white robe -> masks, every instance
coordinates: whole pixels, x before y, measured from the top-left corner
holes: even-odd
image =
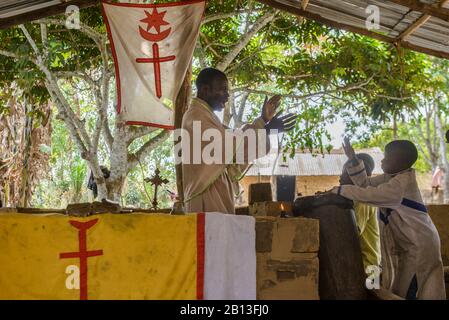
[[[213,112],[209,105],[204,101],[198,98],[193,98],[189,108],[183,116],[182,129],[186,130],[190,137],[190,141],[183,139],[182,147],[184,156],[186,151],[189,155],[189,161],[183,161],[182,166],[183,184],[186,212],[217,212],[235,214],[234,199],[238,189],[238,182],[243,176],[250,163],[259,156],[264,156],[270,149],[268,134],[266,137],[265,150],[258,147],[262,142],[256,134],[256,144],[249,149],[247,139],[239,142],[235,141],[231,149],[225,151],[225,131],[228,129]],[[193,164],[194,142],[194,121],[201,122],[200,134],[203,135],[208,129],[215,129],[221,137],[223,144],[221,159],[218,163],[205,164],[202,157],[200,163]],[[232,130],[234,137],[241,136],[249,129],[259,129],[264,131],[265,122],[261,118],[257,118],[252,124],[245,125],[240,132]],[[204,141],[200,143],[199,151],[202,153],[211,142]],[[237,164],[234,158],[237,152],[241,152],[243,156],[241,163]],[[232,163],[226,163],[225,158],[230,156]]]
[[[440,249],[441,245],[438,232],[431,219],[424,204],[418,187],[414,169],[409,169],[394,175],[385,174],[373,177],[368,177],[364,168],[363,161],[359,161],[358,165],[348,167],[348,172],[355,186],[345,185],[334,189],[333,191],[347,198],[379,207],[379,222],[381,237],[382,269],[382,285],[387,289],[400,296],[405,298],[413,278],[416,274],[418,288],[417,295],[418,299],[446,299],[443,267]]]

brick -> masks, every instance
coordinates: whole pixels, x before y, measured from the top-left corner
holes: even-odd
[[[295,236],[296,225],[293,221],[297,218],[291,218],[285,219],[281,218],[277,218],[276,223],[274,227],[273,232],[272,250],[271,257],[276,260],[289,260],[293,257],[291,252],[293,240]]]
[[[247,215],[251,214],[249,212],[249,208],[246,206],[242,207],[236,207],[235,210],[235,214],[238,215]]]
[[[256,184],[252,184],[249,186],[249,190],[248,201],[249,205],[253,204],[257,202],[272,201],[272,195],[271,184],[269,183],[254,183]]]
[[[297,255],[296,258],[288,261],[271,260],[269,253],[257,253],[257,299],[266,300],[305,300],[319,299],[318,276],[319,269],[318,258],[316,254],[306,254]]]
[[[256,252],[271,252],[272,248],[272,235],[274,223],[273,221],[257,221],[256,219]]]
[[[302,218],[298,218],[298,221],[296,222],[295,237],[294,236],[291,252],[298,253],[313,252],[317,252],[319,249],[319,220],[313,219]]]
[[[15,208],[3,207],[1,208],[0,209],[0,214],[3,213],[18,213],[18,210]]]
[[[249,206],[249,211],[250,215],[257,216],[272,216],[276,217],[280,216],[282,209],[281,205],[283,206],[284,210],[288,215],[292,215],[292,203],[288,202],[282,202],[267,201],[263,202],[257,202]]]
[[[267,268],[273,270],[274,270],[278,273],[282,272],[287,273],[293,273],[294,277],[307,276],[310,274],[315,272],[313,261],[317,258],[317,255],[312,256],[309,255],[305,255],[301,257],[297,257],[289,261],[285,261],[269,260],[267,262]]]
[[[88,216],[91,212],[92,208],[92,204],[90,203],[78,203],[74,204],[71,204],[67,205],[67,214],[71,216],[75,216],[84,217]]]
[[[298,218],[277,218],[276,223],[273,229],[272,252],[271,255],[273,259],[280,260],[288,260],[292,259],[297,255],[301,253],[314,252],[318,252],[319,248],[319,221],[315,219],[309,219],[300,217]]]
[[[277,280],[278,282],[283,281],[291,280],[295,278],[295,272],[293,271],[289,271],[277,270]]]
[[[438,231],[440,237],[441,243],[441,253],[444,266],[449,266],[449,232],[448,234],[449,226],[449,205],[427,205],[428,210],[430,216]]]

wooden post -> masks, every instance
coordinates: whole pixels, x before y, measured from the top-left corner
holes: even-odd
[[[192,67],[191,62],[184,79],[182,85],[175,102],[175,117],[174,121],[175,129],[180,129],[182,124],[182,119],[184,114],[187,109],[190,102],[191,96],[191,89]],[[184,198],[183,190],[182,173],[182,165],[180,164],[175,165],[177,189],[178,193],[179,201],[183,202]],[[177,141],[173,141],[175,145],[180,142],[181,138],[180,136]]]
[[[305,11],[306,10],[309,3],[309,0],[302,0],[301,3],[301,9]],[[298,21],[300,25],[304,22],[304,17],[300,16],[297,16]]]

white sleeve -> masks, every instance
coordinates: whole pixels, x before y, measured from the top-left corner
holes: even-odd
[[[358,160],[357,165],[350,165],[347,167],[347,171],[352,182],[357,186],[363,187],[374,186],[385,183],[386,181],[386,175],[384,174],[374,177],[368,177],[362,160]]]
[[[380,207],[386,207],[393,208],[397,207],[401,204],[403,197],[403,188],[399,175],[385,183],[380,184],[376,186],[360,187],[361,186],[344,185],[336,188],[332,191],[346,198],[357,201]]]

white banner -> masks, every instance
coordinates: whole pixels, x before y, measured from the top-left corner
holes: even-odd
[[[126,122],[131,125],[144,125],[172,129],[174,118],[172,107],[181,86],[192,57],[205,7],[205,0],[193,0],[184,2],[175,2],[160,4],[102,3],[104,18],[110,41],[115,65],[117,89],[117,111]]]

